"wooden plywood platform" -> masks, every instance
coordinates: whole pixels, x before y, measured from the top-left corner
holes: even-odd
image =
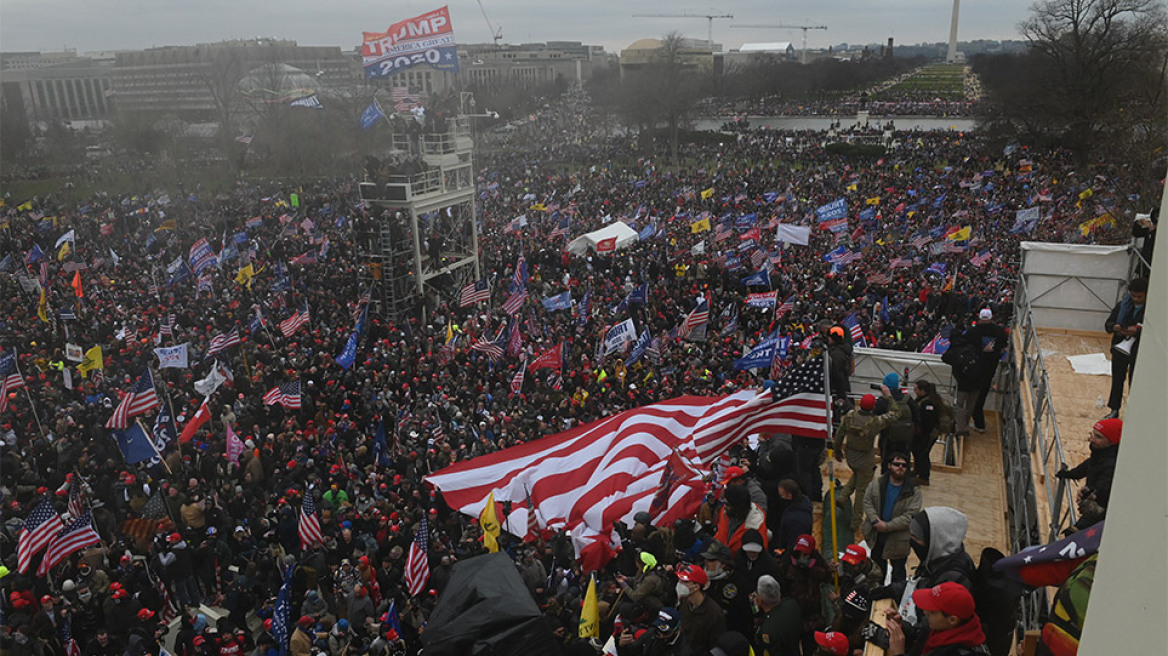
[[[937,443],[932,453],[933,469],[930,478],[931,485],[923,488],[924,506],[947,506],[955,508],[966,514],[970,521],[965,542],[966,550],[977,560],[983,547],[993,547],[1008,553],[1010,548],[1006,508],[1005,476],[1002,461],[999,418],[997,413],[986,411],[987,429],[986,433],[974,433],[962,444],[960,468],[938,467],[943,455],[942,445]],[[834,471],[838,479],[847,480],[851,474],[845,464],[837,464]],[[818,520],[823,504],[816,504],[817,528],[822,525]],[[910,572],[917,563],[914,554],[909,559]],[[817,539],[823,535],[817,531]],[[825,465],[824,474],[826,479],[827,470]]]
[[[1088,439],[1093,425],[1109,411],[1106,402],[1110,392],[1111,376],[1079,374],[1074,371],[1066,356],[1105,353],[1110,360],[1110,336],[1103,332],[1074,331],[1052,328],[1037,328],[1038,340],[1050,384],[1050,396],[1062,445],[1064,462],[1073,467],[1089,456]],[[1044,527],[1050,526],[1050,511],[1043,473],[1043,460],[1052,473],[1059,468],[1058,456],[1053,448],[1044,453],[1037,449],[1032,456],[1032,466],[1040,524]],[[1033,425],[1033,410],[1029,393],[1022,394],[1022,407],[1028,427]],[[1080,483],[1071,482],[1073,491]]]

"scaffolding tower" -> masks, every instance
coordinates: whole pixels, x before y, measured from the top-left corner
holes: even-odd
[[[448,118],[442,131],[420,131],[416,125],[400,126],[392,135],[393,168],[385,175],[366,176],[359,189],[367,212],[357,236],[365,287],[372,287],[370,312],[399,325],[413,316],[425,320],[428,312],[443,300],[451,300],[463,286],[481,278],[475,217],[475,177],[472,159],[473,143],[468,116]]]

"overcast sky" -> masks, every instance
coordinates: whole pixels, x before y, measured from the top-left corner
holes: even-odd
[[[331,2],[296,0],[5,0],[0,3],[0,48],[4,51],[49,51],[70,48],[79,52],[181,45],[260,36],[292,39],[303,45],[337,45],[347,50],[360,43],[362,31],[382,31],[393,23],[442,5],[440,0],[338,0]],[[892,35],[898,44],[947,41],[952,4],[949,0],[727,0],[713,4],[640,0],[481,0],[494,27],[502,29],[504,43],[558,40],[584,41],[617,52],[639,38],[657,37],[673,29],[693,38],[706,38],[707,22],[705,18],[632,18],[634,13],[732,14],[735,18],[714,20],[714,40],[732,49],[747,41],[793,41],[798,48],[802,37],[800,30],[729,29],[730,24],[772,23],[826,25],[829,29],[808,31],[808,44],[811,49],[844,42],[857,44],[885,42]],[[962,6],[958,40],[1018,39],[1017,24],[1028,15],[1027,0],[966,0]],[[491,36],[477,0],[451,0],[448,4],[459,43],[488,42]]]

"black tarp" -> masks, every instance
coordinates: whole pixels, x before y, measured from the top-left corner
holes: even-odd
[[[506,554],[500,552],[468,559],[455,564],[449,582],[443,591],[422,635],[425,656],[518,656],[555,655],[561,652],[560,647],[512,561]]]

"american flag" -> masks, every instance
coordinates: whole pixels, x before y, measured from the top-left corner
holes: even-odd
[[[877,273],[868,275],[867,282],[872,285],[888,285],[891,281],[891,275],[887,273]]]
[[[68,261],[62,267],[63,272],[72,273],[79,271],[86,270],[90,267],[84,262]]]
[[[460,307],[466,307],[481,302],[489,302],[491,293],[489,285],[486,279],[481,279],[463,287],[460,293]]]
[[[235,137],[235,141],[241,144],[250,145],[253,139],[253,135],[244,135]]]
[[[560,221],[554,230],[549,235],[550,238],[564,237],[568,237],[570,230],[570,219],[566,214]]]
[[[176,316],[174,313],[170,313],[162,322],[160,328],[160,336],[173,336],[173,330],[176,324]]]
[[[980,268],[990,261],[992,257],[991,251],[987,249],[979,253],[972,258],[971,257],[970,263],[976,267]]]
[[[298,265],[315,264],[318,262],[318,254],[316,250],[310,250],[289,260],[290,264]]]
[[[793,369],[774,387],[782,392],[774,396],[749,389],[721,397],[684,396],[633,409],[539,440],[458,463],[424,478],[439,489],[449,506],[472,516],[481,508],[483,499],[494,489],[497,501],[525,504],[525,492],[521,484],[529,481],[542,525],[570,528],[573,535],[611,535],[611,527],[618,521],[630,522],[637,511],[647,510],[658,490],[669,452],[675,448],[689,460],[707,467],[750,434],[790,433],[825,439],[827,418],[822,359],[818,358]],[[692,491],[683,484],[665,507],[679,510]],[[664,523],[675,518],[668,515],[658,519]]]
[[[518,321],[511,321],[507,350],[507,355],[511,357],[517,357],[522,349],[523,345],[523,338],[520,330]]]
[[[44,576],[55,566],[72,554],[84,548],[101,542],[101,538],[94,528],[92,512],[87,511],[71,522],[53,538],[46,548],[45,554],[37,570],[37,576]]]
[[[299,225],[306,233],[311,233],[316,227],[315,223],[310,218],[306,217]]]
[[[301,399],[301,388],[299,380],[275,386],[264,395],[263,400],[265,405],[269,405],[278,404],[290,409],[300,409],[302,404]]]
[[[151,411],[159,407],[160,403],[154,385],[153,376],[151,370],[147,368],[120,403],[106,424],[106,428],[125,430],[128,426],[131,418]]]
[[[709,318],[709,304],[706,299],[702,299],[694,309],[686,317],[679,328],[678,332],[678,336],[683,338],[693,334],[700,329],[704,328]]]
[[[57,512],[53,509],[50,499],[46,498],[33,509],[25,519],[18,541],[18,571],[25,574],[30,567],[33,556],[46,546],[54,536],[65,527]]]
[[[523,541],[539,541],[539,534],[537,508],[533,502],[528,487],[524,486],[527,517],[527,531]]]
[[[306,324],[310,321],[310,312],[307,303],[304,303],[300,309],[279,324],[279,329],[285,338],[289,338],[298,331],[300,327]]]
[[[919,234],[921,235],[914,236],[910,243],[911,243],[913,247],[917,249],[921,249],[931,241],[932,237],[928,234]]]
[[[889,267],[893,269],[898,268],[905,268],[913,266],[913,260],[910,258],[893,258],[889,263]]]
[[[154,587],[159,598],[162,603],[162,607],[160,613],[160,618],[163,623],[168,623],[179,615],[179,608],[163,581],[154,572],[150,567],[145,567],[147,576]]]
[[[430,573],[428,557],[429,528],[427,518],[423,517],[418,525],[408,554],[405,572],[406,585],[411,597],[419,594],[425,589],[425,585]]]
[[[399,86],[391,88],[391,96],[395,111],[401,113],[407,113],[414,108],[421,107],[422,103],[419,92],[411,92],[411,87]]]
[[[757,269],[762,267],[762,266],[767,260],[768,252],[761,249],[757,249],[751,253],[751,260],[753,268]]]
[[[81,650],[78,645],[72,634],[71,623],[71,616],[66,615],[61,619],[60,628],[60,635],[63,647],[64,645],[65,656],[81,656]]]
[[[720,223],[716,226],[713,240],[717,242],[728,238],[734,233],[729,226],[723,223]]]
[[[0,412],[4,412],[7,408],[9,392],[25,386],[25,381],[19,371],[15,349],[0,357]]]
[[[87,504],[86,503],[83,487],[78,476],[74,473],[74,479],[70,485],[68,499],[67,511],[70,516],[74,518],[80,517],[84,511]]]
[[[254,229],[261,228],[263,224],[263,220],[261,216],[256,216],[250,218],[246,220],[245,225],[246,229]]]
[[[856,318],[854,313],[849,313],[842,321],[843,326],[849,329],[852,340],[854,344],[862,347],[866,346],[866,342],[863,331]]]
[[[213,338],[208,347],[205,357],[210,358],[232,346],[242,343],[239,335],[238,326],[232,328],[229,332],[217,336]]]
[[[524,359],[519,369],[512,379],[510,384],[511,394],[513,396],[520,393],[522,389],[525,377],[526,363],[526,359]]]
[[[495,338],[491,340],[487,340],[485,335],[471,346],[472,349],[485,353],[492,362],[497,362],[504,356],[504,349],[507,339],[505,334],[506,326],[501,326],[498,333]]]
[[[301,508],[298,526],[298,533],[301,545],[301,549],[305,549],[315,544],[323,544],[323,536],[312,493],[309,489],[305,494]]]
[[[502,308],[507,314],[514,315],[520,311],[527,298],[527,293],[521,290],[519,291],[513,292],[503,305]]]

